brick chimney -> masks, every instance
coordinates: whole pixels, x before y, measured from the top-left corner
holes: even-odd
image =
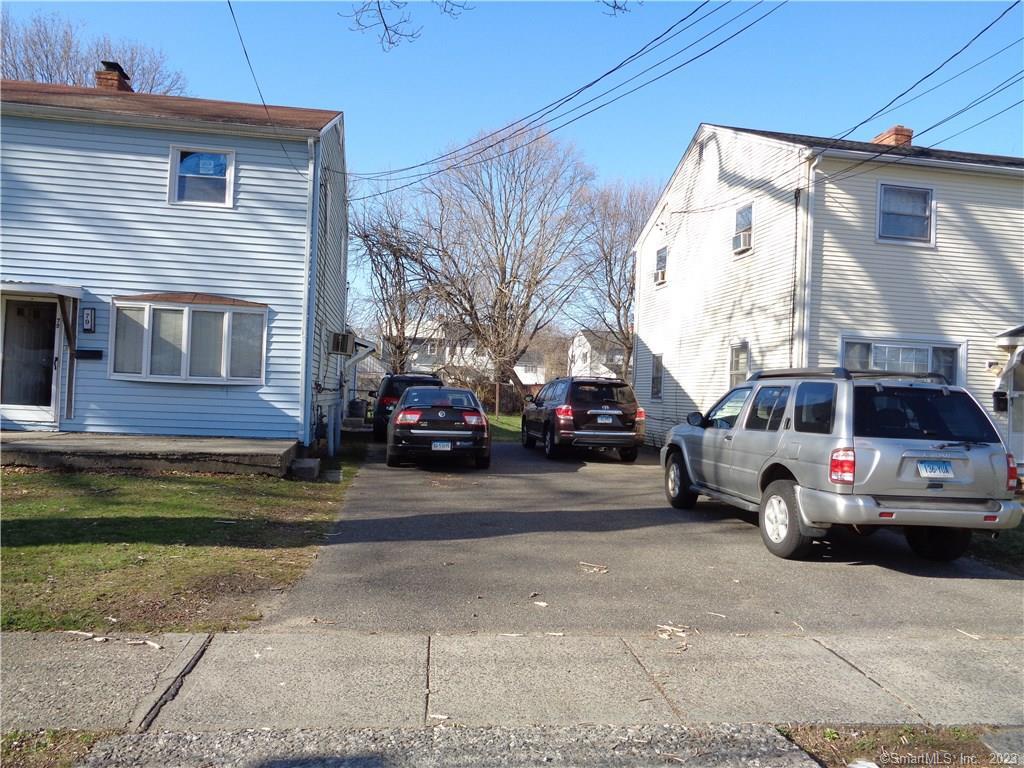
[[[872,143],[894,146],[908,145],[912,144],[913,130],[902,125],[894,125],[878,135],[872,140]]]
[[[134,92],[130,84],[129,85],[130,76],[126,73],[118,62],[106,61],[102,61],[103,69],[95,72],[95,87],[99,89],[103,89],[127,92]]]

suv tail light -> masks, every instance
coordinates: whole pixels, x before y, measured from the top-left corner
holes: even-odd
[[[560,418],[569,419],[573,419],[573,409],[571,405],[567,404],[563,404],[556,407],[554,412],[556,417]]]
[[[470,426],[486,426],[487,424],[486,417],[481,412],[472,412],[464,411],[462,415],[464,423]]]
[[[833,450],[830,455],[829,470],[829,479],[831,483],[842,485],[852,485],[854,482],[856,462],[854,449],[850,448],[842,448]]]
[[[422,414],[420,410],[404,409],[397,414],[395,418],[395,423],[399,425],[407,425],[416,424],[419,420]]]
[[[380,398],[380,403],[382,407],[391,406],[395,406],[398,402],[399,398],[394,396],[384,396]]]
[[[1014,456],[1008,453],[1006,456],[1007,462],[1007,484],[1006,489],[1012,492],[1017,490],[1018,478],[1018,472]]]
[[[638,421],[645,421],[646,415],[645,409],[641,407],[637,407],[636,411],[635,420]]]

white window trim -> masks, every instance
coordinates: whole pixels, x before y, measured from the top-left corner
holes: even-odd
[[[266,379],[267,357],[268,308],[241,307],[232,305],[192,304],[164,302],[113,301],[111,305],[108,335],[108,378],[118,380],[209,385],[264,385]],[[206,311],[225,312],[227,320],[223,324],[221,368],[225,375],[221,377],[202,377],[189,375],[190,355],[191,315],[193,311]],[[181,376],[154,375],[149,373],[152,339],[152,313],[154,309],[183,310],[182,353]],[[259,378],[230,377],[230,363],[232,319],[234,314],[257,314],[263,317],[263,332],[261,358],[261,374]],[[142,362],[142,374],[114,372],[117,313],[118,308],[136,308],[144,310]]]
[[[755,208],[754,201],[750,200],[735,207],[733,211],[733,231],[729,238],[730,251],[734,257],[740,257],[745,256],[753,252],[755,243],[753,236],[755,229]],[[739,211],[749,206],[751,213],[750,238],[750,247],[738,250],[732,250],[732,239],[741,232],[736,229],[736,216]]]
[[[879,179],[876,184],[876,213],[875,242],[881,244],[894,244],[904,246],[931,248],[936,248],[937,210],[935,188],[918,183],[885,179]],[[884,236],[881,232],[882,210],[881,210],[883,186],[928,191],[930,195],[929,228],[929,240]]]
[[[655,249],[654,268],[651,273],[653,277],[653,283],[656,288],[667,284],[667,268],[671,249],[668,245],[664,245]],[[665,250],[665,267],[662,271],[658,269],[658,254],[661,250]],[[663,272],[664,276],[659,279],[659,272]]]
[[[728,362],[728,367],[729,387],[733,388],[741,386],[749,378],[751,371],[751,348],[748,340],[744,339],[735,339],[730,344],[728,353],[729,357]],[[745,347],[746,353],[746,370],[742,371],[743,375],[743,379],[733,385],[732,381],[734,373],[742,373],[739,371],[734,371],[732,367],[734,350]]]
[[[172,144],[169,151],[167,204],[176,206],[210,208],[233,208],[235,195],[234,182],[235,160],[235,150],[221,147],[204,147],[189,145]],[[226,185],[226,198],[222,203],[181,200],[177,200],[178,175],[180,156],[182,151],[223,154],[227,156]]]
[[[910,347],[929,348],[929,368],[933,367],[931,348],[936,347],[957,348],[957,358],[956,379],[953,383],[959,386],[966,386],[967,376],[968,339],[937,336],[908,336],[893,334],[875,334],[868,336],[857,334],[840,334],[837,360],[844,366],[845,362],[844,356],[846,343],[857,343],[878,344]]]

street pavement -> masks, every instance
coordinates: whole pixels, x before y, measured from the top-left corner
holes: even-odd
[[[96,746],[88,765],[388,766],[419,765],[812,765],[770,726],[788,723],[1024,724],[1024,592],[1020,579],[970,559],[941,566],[916,560],[900,538],[887,532],[865,539],[841,535],[818,546],[808,561],[784,562],[765,551],[751,515],[705,503],[690,513],[670,509],[662,499],[660,470],[651,454],[631,466],[599,455],[548,462],[541,453],[502,443],[489,472],[441,465],[387,469],[375,450],[349,490],[339,520],[310,572],[290,593],[264,606],[266,620],[248,633],[159,636],[160,649],[66,634],[3,636],[3,730],[58,727],[126,729],[126,733]]]

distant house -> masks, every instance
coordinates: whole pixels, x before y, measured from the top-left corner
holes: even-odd
[[[531,394],[536,394],[547,381],[547,371],[543,355],[529,349],[517,362],[514,368],[516,375],[526,391]]]
[[[596,376],[628,378],[630,372],[625,370],[625,353],[623,347],[610,332],[584,329],[577,332],[570,345],[567,368],[570,376]]]
[[[635,388],[648,416],[647,434],[656,440],[693,410],[705,411],[755,369],[832,366],[938,373],[969,388],[991,411],[995,369],[1007,360],[1007,349],[996,337],[1024,317],[1024,159],[932,149],[912,144],[913,131],[898,125],[867,143],[701,124],[637,242]],[[1016,433],[1003,412],[992,411],[1003,431]]]
[[[105,63],[94,89],[9,81],[2,83],[2,322],[2,393],[0,407],[3,428],[171,435],[239,436],[312,440],[320,412],[341,399],[346,300],[347,214],[343,117],[341,112],[132,93],[128,77],[117,64]]]

